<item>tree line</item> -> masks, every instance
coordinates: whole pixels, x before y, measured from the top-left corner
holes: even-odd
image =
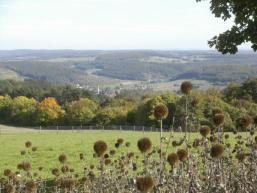
[[[183,95],[180,93],[169,92],[155,93],[145,93],[140,95],[138,92],[123,92],[114,97],[110,97],[101,95],[95,95],[82,89],[78,89],[67,86],[58,86],[47,83],[37,82],[35,85],[30,82],[15,82],[1,81],[0,88],[0,123],[21,126],[30,126],[69,125],[131,125],[158,126],[159,122],[154,115],[154,108],[160,104],[164,104],[168,109],[169,113],[167,118],[163,122],[164,125],[177,127],[182,125],[186,114],[190,117],[191,128],[196,130],[198,125],[212,125],[212,113],[213,109],[218,108],[224,112],[225,120],[224,128],[227,130],[233,130],[237,128],[236,121],[239,117],[246,115],[251,116],[256,122],[257,112],[257,77],[246,80],[242,84],[232,83],[223,90],[212,88],[205,91],[194,90],[188,95]],[[186,100],[187,102],[187,107],[184,106]],[[12,83],[12,86],[7,86]]]

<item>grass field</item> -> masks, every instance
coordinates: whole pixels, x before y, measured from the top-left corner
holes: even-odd
[[[24,143],[29,140],[34,146],[39,147],[37,151],[32,153],[30,160],[34,169],[36,169],[41,166],[44,168],[42,172],[42,177],[46,178],[51,176],[51,168],[60,166],[58,159],[58,156],[63,153],[68,156],[68,163],[73,166],[76,172],[82,171],[83,165],[79,158],[79,153],[85,153],[87,158],[87,165],[96,163],[96,159],[92,157],[93,151],[93,145],[96,140],[105,140],[108,145],[108,150],[115,149],[114,145],[118,138],[123,138],[125,142],[129,141],[132,145],[129,149],[123,146],[116,151],[132,151],[139,155],[140,154],[137,148],[137,140],[142,137],[147,136],[152,140],[153,145],[159,145],[159,133],[155,132],[149,132],[119,131],[82,131],[78,132],[74,131],[59,131],[58,133],[55,131],[43,131],[40,133],[38,131],[22,128],[7,127],[0,125],[1,130],[0,141],[0,170],[2,175],[4,169],[8,168],[14,170],[16,169],[17,164],[24,160],[25,157],[20,155],[20,151],[26,149]],[[183,136],[182,134],[174,132],[172,140],[176,140]],[[193,139],[200,135],[196,133],[191,134],[191,139]],[[168,136],[169,132],[164,135]]]

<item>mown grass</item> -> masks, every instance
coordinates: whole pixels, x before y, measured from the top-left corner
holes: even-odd
[[[28,130],[25,132],[21,130],[13,130],[10,132],[5,132],[0,135],[0,176],[2,176],[3,170],[7,168],[15,171],[17,164],[26,158],[31,160],[34,171],[41,166],[44,168],[41,174],[43,178],[47,178],[51,177],[51,169],[60,166],[58,159],[58,156],[63,153],[68,156],[68,164],[74,168],[76,172],[83,172],[83,164],[79,158],[79,153],[85,153],[87,160],[86,165],[92,164],[96,164],[97,162],[95,158],[93,158],[93,145],[95,141],[100,140],[106,141],[108,145],[108,150],[115,149],[115,143],[118,138],[122,138],[126,141],[130,142],[131,146],[127,149],[124,145],[116,151],[128,152],[132,151],[139,155],[140,154],[137,148],[137,140],[140,138],[145,136],[150,138],[154,146],[159,144],[159,132],[145,132],[123,131],[97,131],[93,130],[89,131],[58,131],[60,132],[52,131],[44,131],[40,133],[38,131]],[[32,153],[31,156],[21,156],[20,151],[26,149],[24,143],[27,141],[31,141],[34,146],[38,147],[37,151]],[[181,138],[182,134],[174,132],[172,140],[177,140]],[[198,132],[191,134],[191,140],[192,140],[199,136]],[[171,134],[165,133],[166,138]],[[172,147],[168,150],[172,152]]]

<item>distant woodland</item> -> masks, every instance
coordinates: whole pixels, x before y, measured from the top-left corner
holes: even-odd
[[[225,122],[224,129],[231,131],[237,128],[235,123],[238,118],[245,115],[251,116],[257,122],[257,77],[245,80],[241,83],[231,83],[223,90],[211,88],[206,91],[199,91],[195,89],[188,97],[179,92],[152,92],[124,91],[114,97],[110,97],[103,95],[97,95],[86,90],[75,88],[71,86],[62,86],[43,81],[29,80],[24,81],[4,80],[0,81],[0,123],[21,126],[30,126],[67,125],[134,125],[157,126],[158,122],[154,116],[154,108],[159,104],[165,104],[169,110],[169,117],[163,122],[167,126],[175,125],[175,127],[182,124],[183,117],[185,114],[185,108],[183,104],[185,104],[186,96],[189,103],[189,111],[196,116],[192,118],[196,123],[208,125],[212,124],[211,118],[212,110],[216,108],[222,109],[225,116]]]

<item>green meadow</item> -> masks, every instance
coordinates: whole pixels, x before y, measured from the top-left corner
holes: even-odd
[[[68,164],[72,166],[75,172],[82,173],[84,167],[93,164],[97,165],[97,158],[93,158],[93,144],[98,140],[103,140],[107,142],[108,146],[108,150],[114,149],[118,152],[135,152],[136,155],[142,156],[137,148],[137,140],[143,137],[148,137],[152,140],[153,146],[159,146],[159,132],[117,131],[98,131],[94,130],[86,131],[43,131],[41,132],[24,128],[11,128],[0,125],[1,130],[0,141],[0,169],[1,173],[0,176],[3,175],[3,171],[7,168],[15,171],[19,163],[25,160],[29,160],[32,164],[33,172],[38,172],[43,178],[47,178],[51,177],[51,169],[60,166],[58,159],[60,154],[65,154],[68,158]],[[33,152],[31,150],[25,155],[21,155],[21,151],[28,150],[25,146],[26,141],[32,141],[32,146],[37,147],[37,151]],[[118,138],[124,139],[124,143],[129,141],[131,145],[128,149],[124,144],[116,150],[115,145]],[[172,133],[171,141],[181,139],[184,135],[180,133]],[[80,152],[86,154],[86,161],[84,162],[80,161],[79,156]],[[190,139],[192,140],[201,136],[197,133],[190,134]],[[163,135],[168,139],[171,133],[167,132]],[[169,146],[169,153],[176,150]],[[37,169],[42,166],[44,168],[40,173]],[[230,140],[235,141],[231,138]]]

